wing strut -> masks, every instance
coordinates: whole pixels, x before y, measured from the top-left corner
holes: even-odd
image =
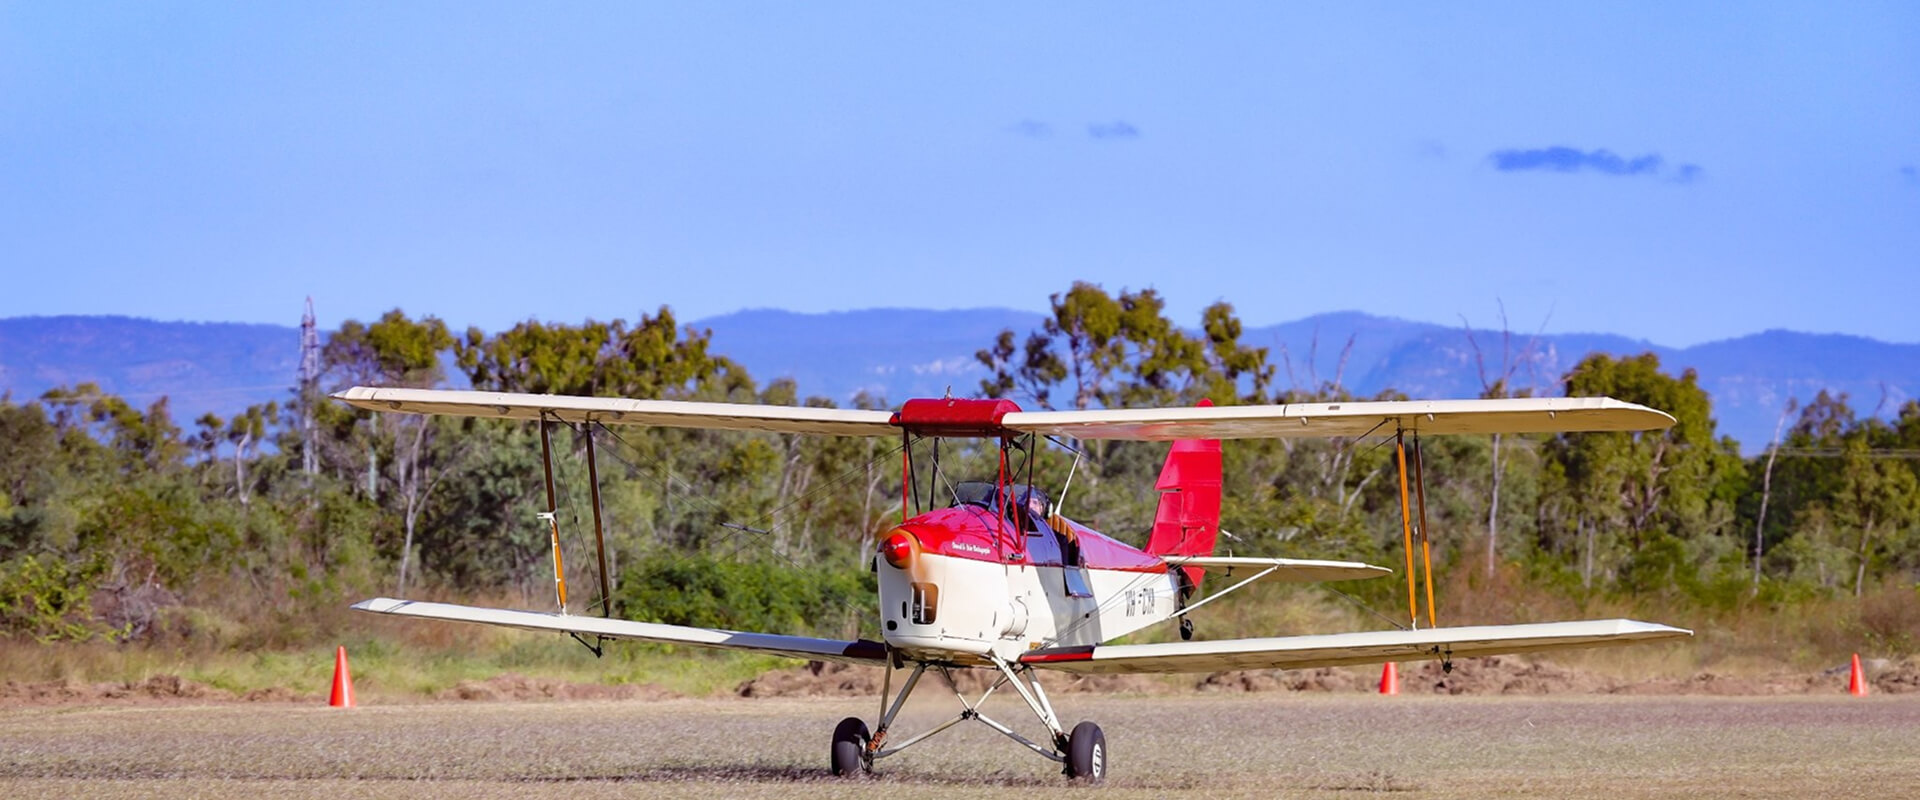
[[[1427,604],[1430,627],[1437,627],[1436,612],[1432,574],[1431,551],[1428,530],[1424,488],[1424,453],[1417,431],[1414,437],[1414,479],[1419,521],[1419,535],[1422,551]]]
[[[1418,629],[1418,607],[1414,558],[1414,546],[1416,525],[1412,497],[1417,494],[1418,502],[1418,539],[1423,559],[1427,615],[1430,628],[1437,627],[1431,564],[1431,553],[1424,496],[1424,481],[1423,458],[1416,432],[1413,448],[1413,488],[1410,492],[1407,447],[1404,428],[1398,428],[1395,435],[1400,507],[1403,531],[1410,623],[1412,628]]]
[[[567,603],[564,570],[557,524],[557,504],[551,453],[549,428],[551,423],[543,414],[540,423],[542,454],[547,502],[547,511],[541,516],[549,523],[559,612],[564,616],[567,612]]]
[[[599,579],[604,617],[611,618],[613,600],[610,590],[610,576],[603,531],[602,506],[597,476],[597,460],[595,451],[593,422],[589,421],[586,428],[586,450],[599,572]]]

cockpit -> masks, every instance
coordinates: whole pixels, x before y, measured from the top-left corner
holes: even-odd
[[[1003,488],[993,481],[963,481],[953,486],[953,507],[972,506],[982,508],[995,515],[1003,515],[1025,534],[1025,558],[1034,566],[1058,566],[1063,568],[1067,595],[1083,597],[1092,595],[1086,580],[1079,547],[1070,530],[1059,530],[1051,521],[1052,502],[1044,489],[1026,484],[1013,484]]]
[[[1004,513],[1003,509],[1012,508],[1015,512],[1013,518],[1025,532],[1032,534],[1049,529],[1047,518],[1051,509],[1050,500],[1044,490],[1025,484],[1015,484],[1002,491],[999,485],[991,481],[963,481],[953,486],[953,507],[976,506],[997,513]]]

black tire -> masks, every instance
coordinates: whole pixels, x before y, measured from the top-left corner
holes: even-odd
[[[1066,771],[1069,778],[1094,783],[1102,782],[1107,774],[1109,755],[1104,734],[1097,725],[1089,721],[1083,721],[1074,728],[1069,737]]]
[[[833,735],[831,754],[831,771],[834,776],[860,776],[870,771],[870,763],[867,758],[866,750],[871,737],[867,725],[859,717],[844,718],[837,726]]]

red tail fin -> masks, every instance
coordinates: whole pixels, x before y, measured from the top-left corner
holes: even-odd
[[[1220,442],[1216,440],[1179,440],[1173,444],[1156,484],[1160,499],[1147,549],[1151,555],[1211,555],[1215,547],[1222,499],[1222,467]],[[1204,571],[1196,567],[1186,567],[1186,573],[1196,587]],[[1203,399],[1199,406],[1212,406],[1211,402]]]

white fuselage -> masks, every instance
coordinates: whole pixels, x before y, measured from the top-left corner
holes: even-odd
[[[989,653],[1008,661],[1033,648],[1092,645],[1110,640],[1171,617],[1176,612],[1176,573],[1014,564],[922,553],[910,569],[898,569],[882,561],[877,564],[883,635],[888,644],[910,659],[978,663]],[[1090,591],[1083,597],[1070,593],[1067,570],[1078,570],[1085,577],[1078,583]]]

